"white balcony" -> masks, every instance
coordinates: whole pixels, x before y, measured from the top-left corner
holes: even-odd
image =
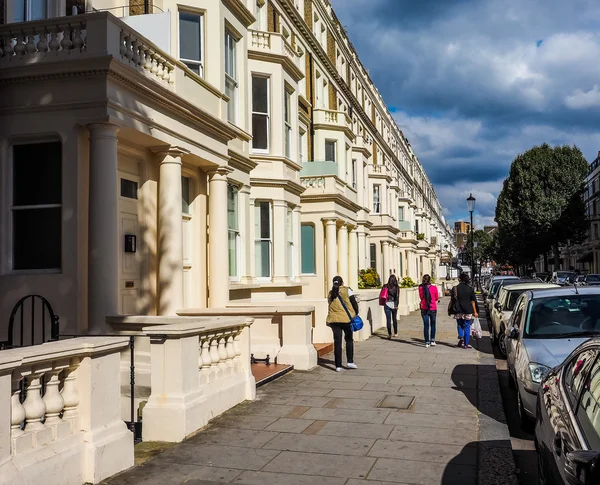
[[[357,205],[357,191],[351,187],[338,176],[339,170],[338,164],[334,162],[324,162],[314,161],[312,162],[303,162],[301,174],[301,183],[306,189],[302,196],[310,196],[314,197],[320,195],[325,196],[340,195]]]
[[[291,44],[289,44],[282,34],[255,30],[248,30],[248,42],[249,58],[254,59],[278,62],[284,65],[296,79],[298,81],[304,78],[303,66],[299,65],[301,60],[298,53]]]

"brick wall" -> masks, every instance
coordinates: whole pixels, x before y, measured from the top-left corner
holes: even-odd
[[[142,15],[146,13],[144,8],[145,2],[144,0],[129,0],[129,15]],[[148,13],[153,13],[153,0],[148,0],[149,10],[148,8]]]

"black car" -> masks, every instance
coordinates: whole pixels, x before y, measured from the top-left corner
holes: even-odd
[[[582,344],[560,365],[551,371],[541,383],[538,394],[535,436],[535,443],[538,454],[539,483],[547,485],[600,485],[600,338],[594,338]]]

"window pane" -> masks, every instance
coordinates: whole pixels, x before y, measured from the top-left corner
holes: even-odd
[[[325,144],[325,157],[326,161],[336,161],[335,153],[336,149],[336,143],[333,141],[326,141]]]
[[[232,78],[236,79],[235,66],[235,50],[236,42],[229,32],[225,32],[225,72]]]
[[[14,10],[13,19],[14,22],[23,22],[26,20],[25,1],[26,0],[14,0],[13,7]]]
[[[315,229],[313,225],[301,225],[301,232],[301,270],[303,274],[315,274]]]
[[[190,182],[189,178],[181,176],[182,190],[182,213],[186,214],[190,214]]]
[[[199,61],[201,60],[201,17],[198,15],[189,14],[181,11],[179,15],[180,53],[180,58]]]
[[[588,443],[592,449],[597,449],[600,444],[600,364],[597,360],[587,377],[583,390],[580,407],[577,410],[577,416],[582,428]]]
[[[269,202],[260,202],[259,212],[260,216],[260,232],[259,237],[262,239],[270,239],[270,206]]]
[[[268,113],[268,79],[261,77],[252,77],[252,108],[253,112]]]
[[[47,0],[30,0],[31,10],[31,14],[29,20],[39,20],[47,18]]]
[[[37,209],[17,210],[13,211],[13,270],[46,269],[61,269],[61,208],[49,208],[47,209]]]
[[[597,355],[596,351],[590,350],[582,353],[572,361],[568,365],[565,370],[565,375],[564,380],[565,386],[568,390],[572,405],[575,405],[582,390],[583,378],[587,375],[587,371],[595,360]]]
[[[61,146],[60,142],[41,143],[13,146],[13,202],[14,206],[49,204],[60,204],[62,191]]]
[[[228,214],[228,228],[231,230],[237,230],[238,228],[237,200],[237,196],[238,192],[237,188],[231,185],[228,185],[228,208],[227,206]]]
[[[236,122],[236,82],[226,76],[225,85],[225,93],[230,99],[227,105],[227,117],[228,121],[232,122]]]
[[[404,208],[402,207],[400,207],[398,211],[398,215],[399,221],[404,221]]]
[[[199,75],[202,75],[201,68],[202,67],[198,64],[188,62],[184,62],[185,65],[192,71]]]
[[[285,122],[290,123],[291,118],[290,109],[291,111],[290,102],[290,93],[287,91],[285,91],[284,113],[284,118]]]
[[[370,244],[370,268],[375,269],[376,267],[376,245],[374,244]]]
[[[238,276],[237,261],[237,234],[231,230],[228,235],[228,249],[229,271],[229,276],[232,277]]]
[[[270,277],[270,241],[256,241],[255,244],[256,269],[256,273],[257,277]]]
[[[138,185],[137,182],[122,178],[121,179],[121,190],[120,192],[122,197],[133,199],[137,199],[138,197],[137,193],[138,189]]]
[[[256,114],[252,114],[252,122],[253,148],[255,149],[268,150],[268,118],[266,115]]]

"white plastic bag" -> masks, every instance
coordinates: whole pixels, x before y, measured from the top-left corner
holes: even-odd
[[[478,339],[482,338],[482,329],[479,318],[475,318],[472,320],[471,327],[471,333],[472,337]]]

